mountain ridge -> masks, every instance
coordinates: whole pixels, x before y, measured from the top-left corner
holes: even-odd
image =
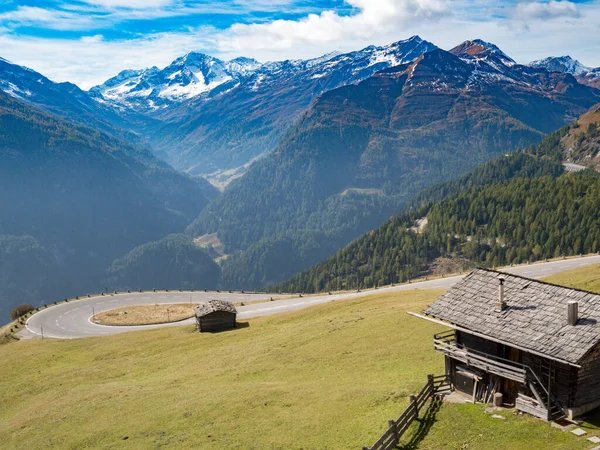
[[[0,58],[0,90],[14,97],[57,116],[83,125],[90,126],[107,133],[117,138],[142,145],[140,138],[134,133],[127,130],[129,126],[129,119],[124,117],[111,107],[98,102],[74,84],[69,82],[56,83],[32,69],[15,64]],[[132,120],[139,120],[139,114],[129,111]]]
[[[292,272],[317,257],[323,258],[331,248],[351,240],[392,215],[421,190],[433,183],[448,180],[503,152],[538,142],[544,134],[563,126],[598,101],[598,91],[579,84],[572,75],[543,71],[519,65],[496,67],[497,61],[463,58],[436,48],[420,56],[413,62],[383,70],[355,85],[347,85],[322,94],[289,132],[275,151],[253,165],[245,176],[235,182],[203,211],[187,230],[194,237],[216,232],[227,253],[233,253],[224,265],[223,279],[232,280],[236,288],[260,287],[262,283],[273,282],[289,268]],[[281,261],[283,251],[295,264],[267,264],[257,247],[265,249],[271,257]],[[248,273],[252,267],[269,267],[269,274]],[[243,286],[243,279],[254,280],[258,285]],[[253,263],[250,253],[259,259]]]
[[[586,66],[582,64],[568,55],[557,57],[547,57],[540,60],[533,61],[527,65],[531,67],[551,71],[573,74],[580,83],[596,88],[600,88],[600,68],[594,68]]]
[[[141,97],[146,98],[158,96],[169,97],[165,92],[164,81],[168,79],[167,87],[175,86],[183,92],[185,87],[189,88],[188,94],[178,98],[174,96],[170,99],[185,101],[211,91],[220,85],[209,86],[204,83],[207,89],[199,89],[194,86],[217,76],[215,72],[210,70],[215,66],[238,84],[251,76],[252,89],[256,89],[261,83],[265,83],[264,78],[276,75],[287,77],[296,75],[300,72],[319,67],[326,69],[322,64],[337,58],[350,58],[354,55],[373,53],[371,65],[390,62],[394,65],[401,63],[402,59],[395,59],[394,49],[400,46],[412,43],[416,45],[427,44],[426,48],[433,48],[433,44],[427,43],[416,35],[411,38],[382,46],[368,46],[361,50],[345,53],[333,52],[314,58],[305,60],[299,59],[293,59],[280,61],[269,61],[261,63],[252,58],[240,57],[229,60],[224,60],[199,52],[190,52],[183,56],[179,57],[163,69],[159,69],[155,67],[142,69],[124,70],[104,83],[93,87],[88,91],[94,93],[96,97],[102,96],[127,106],[127,96],[120,97],[111,95],[108,89],[118,87],[123,84],[138,83],[130,90],[124,94],[131,93],[133,97]],[[177,78],[181,70],[189,69],[191,67],[202,68],[201,79],[191,77]],[[140,95],[140,90],[147,90],[152,89],[151,93],[145,92],[146,95]],[[134,104],[142,109],[145,107],[140,101]],[[323,77],[323,72],[312,75],[316,78]],[[276,78],[267,82],[277,82]],[[229,85],[231,89],[237,86]],[[158,95],[154,90],[159,89]],[[152,109],[158,109],[152,105]]]
[[[214,89],[151,111],[150,115],[161,124],[139,131],[152,141],[155,152],[176,168],[194,175],[214,174],[219,175],[226,171],[239,168],[271,151],[284,134],[319,95],[334,88],[362,80],[391,65],[412,60],[424,52],[436,46],[417,37],[409,39],[380,47],[370,46],[362,50],[338,55],[332,54],[310,60],[291,60],[265,63],[241,77],[220,84]]]
[[[333,53],[307,60],[292,60],[260,63],[250,58],[240,57],[227,61],[197,52],[191,52],[178,58],[163,69],[154,67],[138,70],[124,70],[104,83],[85,92],[68,83],[52,83],[47,86],[47,95],[33,98],[24,94],[32,83],[22,86],[5,79],[0,88],[67,119],[94,126],[123,139],[151,146],[154,153],[177,169],[195,176],[205,176],[215,185],[224,186],[247,170],[248,165],[272,151],[291,127],[321,94],[341,86],[355,84],[382,70],[413,61],[424,53],[438,49],[435,45],[416,36],[387,45],[366,47],[353,52]],[[517,64],[497,46],[479,39],[472,39],[456,46],[449,51],[472,65],[482,74],[487,74],[490,82],[502,83],[508,78],[517,83],[533,86],[532,82],[547,69]],[[594,86],[594,70],[576,76],[579,82]],[[544,78],[551,80],[551,72]]]

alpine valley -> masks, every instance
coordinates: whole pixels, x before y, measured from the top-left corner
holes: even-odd
[[[245,56],[225,61],[197,52],[188,53],[166,67],[124,71],[86,92],[71,83],[56,83],[34,71],[0,59],[0,259],[0,316],[6,321],[10,307],[20,303],[42,304],[99,290],[169,288],[259,289],[293,278],[276,289],[313,291],[336,288],[342,279],[358,278],[359,287],[398,280],[435,270],[445,260],[493,264],[570,253],[572,249],[597,251],[596,228],[584,228],[590,239],[577,243],[552,241],[552,249],[543,245],[543,237],[509,229],[516,235],[510,255],[493,244],[500,226],[493,217],[472,217],[464,204],[521,205],[528,191],[541,193],[555,202],[546,206],[548,224],[559,217],[572,193],[591,192],[579,206],[598,200],[593,195],[597,182],[591,170],[578,175],[562,175],[562,163],[597,168],[597,108],[600,98],[600,69],[588,68],[568,57],[547,58],[527,65],[518,64],[494,45],[480,40],[466,41],[447,52],[416,36],[403,41],[343,54],[333,53],[319,58],[261,63]],[[395,249],[413,245],[417,259],[380,250],[394,240]],[[425,216],[432,247],[411,228]],[[354,239],[385,224],[345,248]],[[456,211],[456,224],[445,212]],[[473,224],[485,224],[490,230],[481,231]],[[449,241],[443,237],[452,233],[460,235]]]

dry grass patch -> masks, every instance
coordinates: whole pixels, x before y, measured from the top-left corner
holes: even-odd
[[[120,308],[96,314],[92,319],[95,323],[103,325],[120,326],[148,325],[175,322],[187,319],[194,316],[194,308],[197,304],[166,304],[140,305]]]
[[[6,344],[14,342],[19,341],[19,337],[16,336],[16,333],[20,331],[24,328],[24,324],[19,321],[20,320],[15,320],[3,326],[0,326],[0,345]],[[28,317],[29,317],[33,314],[29,313],[28,315],[24,316],[23,321]]]

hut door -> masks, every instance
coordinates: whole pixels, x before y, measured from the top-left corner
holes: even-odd
[[[507,403],[514,403],[518,394],[521,384],[515,381],[507,379],[503,379],[502,388],[502,392],[504,396],[504,401]],[[521,361],[521,351],[517,349],[512,347],[504,346],[504,358],[508,360],[520,363]]]

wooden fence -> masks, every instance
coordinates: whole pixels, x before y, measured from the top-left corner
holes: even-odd
[[[438,395],[444,392],[448,392],[450,388],[448,376],[444,375],[438,376],[428,375],[426,384],[416,396],[410,395],[410,404],[397,420],[390,419],[388,422],[388,429],[372,447],[363,446],[362,450],[390,450],[396,448],[402,435],[406,432],[414,420],[419,417],[419,412],[431,397]]]

